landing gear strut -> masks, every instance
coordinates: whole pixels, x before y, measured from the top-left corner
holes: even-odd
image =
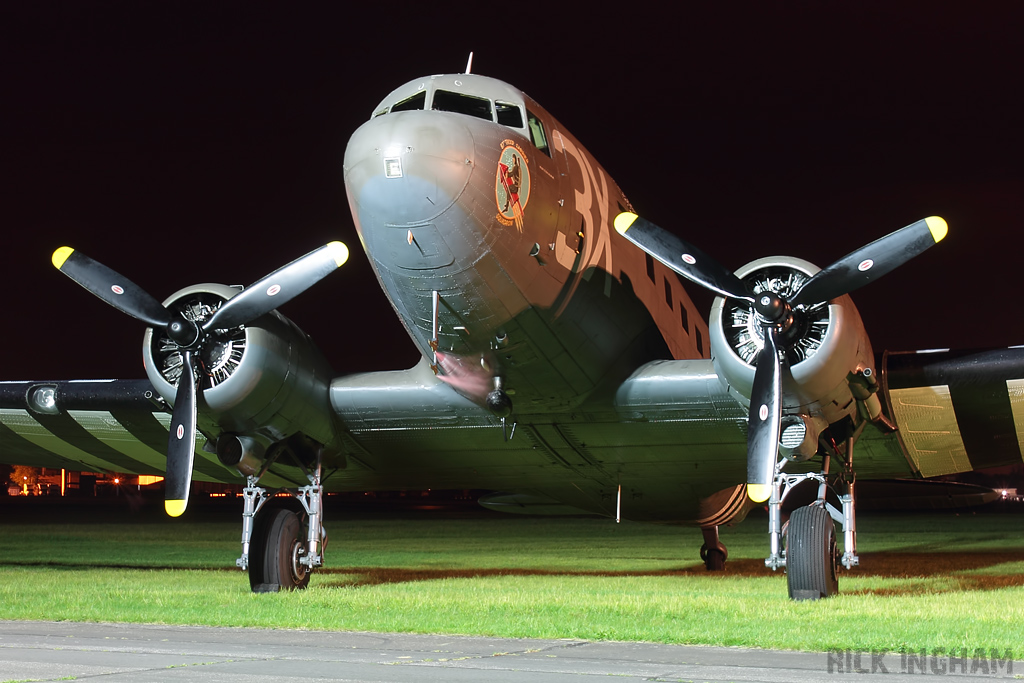
[[[823,467],[820,473],[784,474],[781,470],[787,461],[783,459],[777,464],[769,505],[769,532],[771,553],[764,563],[773,570],[786,566],[789,595],[796,600],[825,598],[838,593],[838,564],[850,569],[860,563],[856,550],[856,530],[854,506],[853,437],[847,439],[845,456],[837,451],[842,458],[843,470],[837,482],[845,485],[845,492],[839,497],[842,507],[841,511],[826,499],[831,455],[823,455]],[[784,526],[782,519],[782,504],[787,495],[797,487],[811,480],[818,482],[817,499],[808,506],[796,508]],[[834,521],[842,524],[844,552],[840,561],[838,553]],[[787,543],[782,547],[783,537]]]
[[[308,584],[312,570],[322,565],[327,536],[322,523],[323,516],[322,505],[321,461],[319,453],[315,469],[311,472],[302,467],[309,481],[308,486],[270,491],[258,485],[259,480],[274,459],[269,459],[257,475],[249,475],[243,494],[244,501],[241,557],[235,561],[238,567],[249,572],[250,585],[253,592],[276,592],[282,590],[304,589]],[[287,492],[301,504],[304,510],[303,520],[293,511],[280,508],[270,509],[257,519],[256,515],[271,497],[282,491]]]

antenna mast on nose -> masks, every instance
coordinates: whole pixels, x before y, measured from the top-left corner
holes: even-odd
[[[468,60],[465,71],[464,73],[468,74],[472,73],[471,72],[473,57],[473,53],[471,50]]]

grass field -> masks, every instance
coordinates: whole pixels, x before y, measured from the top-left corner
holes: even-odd
[[[698,530],[581,518],[528,518],[482,512],[328,513],[327,569],[315,574],[306,592],[251,595],[246,575],[233,567],[239,552],[240,521],[232,515],[169,520],[149,516],[73,514],[38,515],[7,507],[0,522],[0,619],[96,621],[476,634],[497,636],[629,640],[810,650],[992,649],[1019,651],[1024,633],[1024,514],[862,514],[859,519],[861,567],[840,577],[840,596],[824,601],[795,603],[788,600],[785,575],[764,569],[766,519],[761,514],[721,533],[731,557],[725,574],[708,574],[697,559],[701,538]]]

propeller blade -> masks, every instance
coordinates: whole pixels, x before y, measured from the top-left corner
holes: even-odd
[[[182,375],[179,379],[172,416],[168,445],[165,485],[165,510],[172,517],[180,516],[185,510],[187,505],[192,474],[195,444],[195,434],[197,423],[196,400],[196,388],[192,355],[188,349],[183,349]]]
[[[154,327],[164,327],[171,321],[171,315],[158,301],[137,285],[104,265],[69,247],[60,247],[52,254],[52,263],[57,269],[113,307]]]
[[[748,461],[747,488],[748,496],[756,503],[764,502],[770,497],[775,465],[777,459],[781,420],[781,363],[778,352],[777,332],[775,326],[764,326],[765,344],[758,357],[751,393],[748,426]]]
[[[847,255],[813,276],[790,301],[791,305],[812,305],[824,302],[851,292],[888,273],[940,241],[946,236],[948,229],[946,222],[940,217],[934,216],[919,221],[887,235]]]
[[[722,296],[753,302],[752,298],[746,287],[735,275],[699,249],[647,220],[629,212],[619,213],[614,222],[615,229],[621,234],[644,251],[684,277]]]
[[[335,241],[317,249],[266,276],[226,302],[216,312],[203,326],[203,330],[229,329],[249,322],[291,300],[342,265],[347,261],[349,254],[348,248],[341,242]]]

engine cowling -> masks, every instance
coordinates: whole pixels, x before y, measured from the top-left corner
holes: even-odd
[[[333,414],[329,400],[329,384],[333,374],[327,362],[305,333],[277,311],[272,311],[246,325],[218,332],[202,351],[198,381],[200,392],[199,411],[203,420],[214,422],[219,433],[256,437],[267,446],[300,433],[322,444],[329,444],[334,438]],[[161,331],[148,328],[143,341],[143,357],[148,378],[160,395],[170,404],[174,401],[177,382],[183,367],[181,350]],[[166,308],[182,312],[186,318],[200,323],[208,319],[224,301],[239,293],[239,289],[218,284],[201,284],[188,287],[173,294],[163,303]]]
[[[784,415],[804,415],[822,419],[831,424],[856,413],[856,402],[850,389],[849,376],[871,372],[873,357],[871,346],[858,311],[847,294],[822,305],[793,311],[794,321],[788,330],[780,335],[780,345],[784,350],[789,371],[783,373],[782,408]],[[719,297],[713,303],[709,325],[711,353],[716,370],[744,405],[749,405],[757,355],[764,345],[763,328],[748,304]],[[756,294],[769,290],[788,298],[820,269],[808,262],[794,257],[776,256],[756,260],[737,270],[736,274]]]

